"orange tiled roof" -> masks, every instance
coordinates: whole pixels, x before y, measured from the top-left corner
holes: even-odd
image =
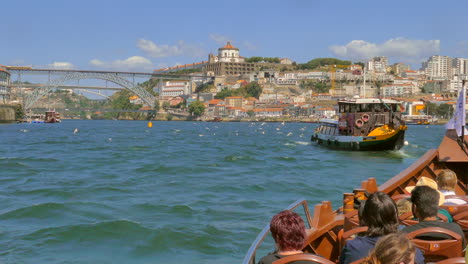
[[[216,105],[220,103],[221,102],[223,102],[223,100],[219,99],[213,99],[209,101],[209,104],[212,105]]]
[[[231,45],[230,41],[228,41],[226,45],[220,49],[234,49],[238,50],[239,49]]]

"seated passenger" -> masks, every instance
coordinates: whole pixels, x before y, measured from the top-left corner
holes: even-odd
[[[408,192],[411,193],[413,189],[417,186],[426,186],[431,188],[437,191],[440,195],[439,203],[438,206],[444,205],[445,201],[445,196],[438,190],[438,186],[437,182],[430,178],[422,176],[418,181],[415,186],[409,186],[404,189]],[[447,222],[453,222],[453,218],[447,210],[440,208],[439,207],[438,212],[446,217],[447,217]]]
[[[455,190],[457,183],[457,178],[456,174],[452,170],[446,169],[444,170],[443,170],[438,174],[436,179],[438,184],[438,188],[441,193],[445,196],[452,195],[456,195]],[[457,204],[455,205],[467,204],[464,200],[456,198],[446,198],[444,204]]]
[[[411,200],[413,204],[413,209],[412,207],[413,215],[420,221],[417,224],[405,227],[402,231],[408,233],[420,229],[428,227],[439,227],[447,229],[453,231],[457,233],[462,237],[463,241],[463,245],[465,245],[465,237],[463,231],[459,225],[455,223],[450,223],[441,221],[437,218],[438,208],[440,193],[436,190],[430,187],[426,186],[416,186],[412,191],[411,196]],[[429,239],[451,239],[448,235],[436,233],[432,233],[422,237]]]
[[[409,212],[411,212],[412,208],[411,198],[404,198],[399,200],[396,203],[398,211],[398,216],[404,215],[405,214]],[[409,218],[413,218],[412,214]]]
[[[394,234],[390,234],[383,237],[378,240],[375,247],[365,259],[362,263],[367,264],[415,264],[415,256],[416,248],[412,242],[403,234],[399,233]]]
[[[303,253],[302,249],[306,236],[306,231],[304,222],[298,213],[288,210],[284,210],[273,217],[270,223],[270,231],[276,244],[276,251],[269,254],[260,259],[259,264],[270,264],[277,260],[291,255]],[[291,263],[297,264],[316,263],[309,261],[296,261]]]
[[[360,226],[368,226],[368,229],[363,236],[358,236],[352,240],[349,240],[344,247],[340,256],[339,263],[342,264],[347,264],[366,257],[376,244],[379,238],[386,235],[398,232],[399,222],[397,208],[395,202],[386,194],[382,192],[377,192],[370,195],[369,196],[360,215]],[[416,250],[416,263],[420,264],[424,264],[424,258],[421,250]]]

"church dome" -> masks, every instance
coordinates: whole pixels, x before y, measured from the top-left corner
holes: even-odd
[[[233,46],[232,46],[230,41],[228,41],[226,45],[223,47],[218,49],[221,50],[239,50],[239,49]]]

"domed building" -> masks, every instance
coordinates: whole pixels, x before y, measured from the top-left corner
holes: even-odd
[[[239,49],[233,46],[232,45],[230,41],[229,40],[225,46],[218,49],[218,56],[216,56],[211,53],[210,52],[208,60],[210,63],[219,62],[245,62],[244,58],[239,55]]]
[[[208,59],[209,64],[206,67],[206,71],[210,72],[214,72],[215,75],[228,75],[249,74],[255,70],[255,63],[246,63],[244,58],[240,56],[239,49],[233,46],[229,40],[226,45],[218,49],[218,55],[216,56],[211,53],[209,54]]]
[[[239,49],[233,46],[229,40],[226,45],[218,49],[218,54],[217,56],[211,53],[208,56],[208,63],[203,70],[208,74],[212,74],[216,76],[223,75],[237,75],[250,74],[263,68],[277,69],[282,68],[290,68],[293,66],[290,64],[270,63],[260,62],[262,63],[245,62],[244,57],[241,57],[240,54]]]

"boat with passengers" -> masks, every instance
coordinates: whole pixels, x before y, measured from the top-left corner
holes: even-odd
[[[405,187],[415,186],[422,176],[435,180],[439,172],[445,169],[449,169],[455,172],[457,176],[457,183],[453,197],[467,201],[468,171],[468,137],[464,128],[466,119],[465,104],[465,90],[464,85],[457,104],[457,111],[456,118],[449,122],[444,136],[438,148],[429,150],[410,166],[379,186],[375,178],[370,178],[362,182],[360,186],[348,193],[343,194],[343,203],[341,207],[334,210],[330,201],[325,201],[316,205],[311,211],[306,200],[299,200],[290,205],[287,209],[299,211],[302,207],[307,233],[302,249],[303,252],[316,254],[298,254],[282,258],[281,263],[300,260],[310,260],[320,263],[337,263],[343,247],[347,241],[357,234],[364,231],[366,227],[360,226],[357,205],[361,201],[366,199],[366,194],[382,191],[396,201],[410,196]],[[446,240],[426,240],[410,237],[411,241],[423,252],[426,262],[451,263],[465,263],[462,250],[462,237],[459,235]],[[449,212],[455,221],[463,230],[466,238],[468,238],[468,204],[455,205],[457,204],[440,206]],[[252,264],[262,256],[257,257],[256,253],[265,238],[269,233],[269,224],[267,224],[260,233],[250,247],[243,261],[244,264]],[[399,222],[403,225],[412,225],[418,220],[407,220],[401,217]],[[445,232],[431,229],[431,232]]]
[[[356,99],[342,100],[338,101],[339,116],[338,120],[330,119],[324,119],[320,120],[319,125],[312,136],[311,141],[330,148],[348,150],[399,150],[404,144],[404,135],[407,127],[401,117],[401,103],[397,100],[373,98],[358,98]]]

